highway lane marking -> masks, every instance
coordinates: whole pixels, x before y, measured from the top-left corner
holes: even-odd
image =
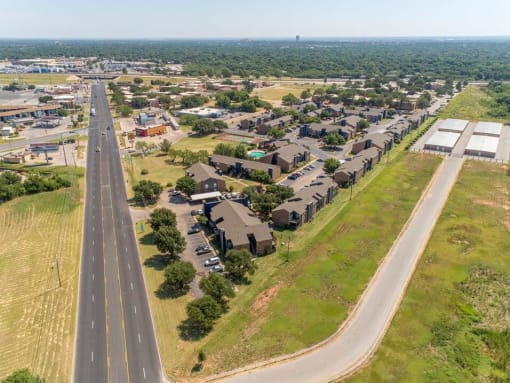
[[[94,354],[95,353],[91,352],[91,362],[94,362]]]
[[[136,309],[136,305],[134,305],[134,311],[135,315],[137,311]]]
[[[95,227],[93,225],[92,229],[93,233],[95,231]]]
[[[93,272],[92,276],[92,280],[95,280],[95,275]]]
[[[126,254],[128,252],[128,248],[126,246],[125,250]]]
[[[95,262],[95,257],[93,254],[92,259],[92,261]]]
[[[95,297],[96,296],[92,295],[92,302],[95,302]]]
[[[128,269],[131,270],[131,267],[129,262],[128,265]]]
[[[92,244],[94,247],[95,243],[95,240],[92,240]],[[93,255],[93,257],[94,257],[94,256]]]
[[[140,344],[141,342],[141,337],[139,332],[138,334],[138,340]]]
[[[144,366],[142,369],[143,373],[144,380],[146,380],[146,374]]]
[[[91,324],[91,328],[94,329],[94,320],[92,320]]]
[[[130,286],[131,290],[135,289],[133,288],[133,284],[131,281]]]

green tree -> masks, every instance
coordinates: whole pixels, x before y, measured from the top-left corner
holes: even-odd
[[[229,250],[226,255],[225,266],[226,271],[236,280],[240,281],[245,279],[247,274],[249,275],[253,275],[258,267],[252,259],[252,255],[249,251],[245,249],[239,250]]]
[[[194,122],[192,126],[192,130],[200,135],[206,135],[212,133],[216,130],[216,126],[212,120],[207,118],[202,118],[204,119],[199,119]]]
[[[160,228],[165,227],[171,226],[176,227],[176,216],[174,212],[169,209],[165,208],[156,208],[150,215],[149,223],[151,227],[156,233]]]
[[[235,146],[224,143],[221,143],[217,144],[213,151],[214,154],[227,156],[232,157],[234,157],[234,147]]]
[[[227,303],[226,298],[231,298],[235,296],[235,294],[231,284],[226,278],[221,275],[217,273],[210,273],[209,275],[201,280],[199,285],[201,290],[206,294],[212,297],[216,302],[220,304],[225,312],[227,308]]]
[[[234,147],[234,157],[241,159],[247,159],[248,155],[247,156],[247,151],[245,145],[241,144],[239,144]]]
[[[336,147],[336,146],[345,144],[345,140],[343,136],[342,136],[336,132],[332,132],[325,136],[323,139],[324,144],[328,146]]]
[[[176,190],[183,192],[189,196],[190,195],[194,194],[196,189],[196,182],[192,177],[188,176],[183,176],[176,181]]]
[[[46,381],[38,376],[33,375],[28,369],[21,369],[16,371],[2,380],[1,382],[4,383],[45,383]]]
[[[162,226],[158,228],[154,235],[154,242],[160,252],[171,256],[175,256],[180,253],[185,249],[186,244],[185,240],[175,225],[173,226]]]
[[[259,194],[253,202],[253,209],[258,212],[266,218],[268,218],[273,209],[278,205],[278,201],[276,196],[270,193],[262,193],[264,194]]]
[[[163,188],[161,184],[148,180],[142,180],[137,184],[133,186],[133,190],[135,195],[134,200],[143,205],[156,203],[159,197],[163,190]]]
[[[335,158],[329,158],[324,161],[324,163],[323,168],[326,173],[331,174],[333,173],[339,168],[340,164],[339,160],[338,160]]]
[[[360,130],[364,130],[368,129],[370,125],[368,121],[365,119],[361,119],[359,122],[358,126]]]
[[[266,134],[274,140],[277,140],[282,138],[284,137],[286,133],[285,130],[277,127],[272,127]]]
[[[160,151],[168,155],[170,151],[172,143],[167,139],[165,138],[159,145]]]
[[[291,187],[283,185],[268,185],[265,192],[266,194],[270,194],[274,196],[277,204],[279,204],[288,199],[294,196],[294,189]]]
[[[216,320],[220,317],[223,311],[222,307],[209,295],[206,295],[187,304],[186,310],[191,327],[200,333],[206,333],[212,329]]]
[[[230,108],[231,104],[231,99],[224,94],[222,93],[221,93],[216,96],[216,105],[218,108],[222,108],[226,109]]]
[[[228,127],[227,123],[221,120],[214,120],[213,123],[213,127],[214,125],[215,130],[223,130],[228,128]]]
[[[302,91],[300,96],[303,101],[311,97],[312,95],[311,91],[309,90],[311,89],[307,89]]]
[[[131,107],[137,109],[141,109],[146,107],[149,105],[149,101],[145,98],[141,97],[134,97],[131,102]]]
[[[273,182],[271,176],[263,170],[259,169],[255,169],[251,174],[251,179],[257,182],[266,183],[264,184],[269,184]]]
[[[119,105],[117,108],[117,112],[124,118],[131,116],[133,112],[133,110],[130,106],[126,105]]]
[[[164,270],[165,282],[174,289],[178,291],[183,291],[187,289],[189,284],[194,278],[196,274],[196,271],[191,262],[176,261],[168,265]]]
[[[288,94],[282,97],[282,101],[284,105],[291,105],[298,104],[300,100],[299,99],[298,97],[291,93]]]
[[[255,186],[247,186],[249,187],[245,187],[242,191],[242,195],[243,194],[248,197],[248,199],[252,202],[254,202],[259,193],[258,194],[257,187]]]
[[[144,83],[144,80],[143,79],[139,77],[135,77],[133,80],[134,83],[139,86],[140,85]]]

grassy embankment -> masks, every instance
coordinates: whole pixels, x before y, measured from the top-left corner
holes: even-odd
[[[257,96],[266,101],[270,102],[281,101],[282,97],[290,93],[294,94],[295,96],[299,98],[303,90],[310,89],[312,92],[317,88],[321,86],[319,85],[284,84],[286,85],[277,85],[269,87],[263,88],[256,88],[253,92],[253,96]]]
[[[467,162],[453,191],[412,280],[403,302],[385,338],[370,365],[349,382],[507,382],[510,378],[510,333],[509,329],[510,285],[510,243],[509,239],[510,223],[510,176],[507,166],[474,161]]]
[[[334,203],[319,212],[314,222],[295,232],[276,232],[279,248],[277,254],[258,259],[259,269],[253,278],[251,285],[239,287],[236,298],[232,301],[230,312],[223,317],[209,336],[197,342],[189,342],[179,338],[178,325],[185,316],[185,305],[190,296],[174,300],[158,300],[153,293],[150,297],[164,364],[170,376],[187,380],[226,370],[281,354],[295,351],[318,342],[334,332],[345,318],[356,301],[399,232],[440,161],[438,157],[402,153],[405,142],[392,152],[389,164],[386,159],[354,188],[354,199],[349,204],[349,191],[342,190]],[[162,273],[146,266],[145,271],[150,291],[155,291],[163,281]],[[206,352],[208,358],[200,374],[191,373],[199,348]],[[158,253],[150,243],[142,243],[141,248],[144,259]],[[288,257],[285,243],[290,239],[291,244]]]
[[[82,234],[83,199],[83,178],[75,178],[73,188],[18,198],[0,206],[0,220],[2,227],[0,234],[0,283],[2,290],[0,301],[0,378],[4,377],[15,370],[26,367],[45,378],[49,382],[62,383],[69,382],[74,351],[74,338],[81,238]],[[73,171],[75,175],[82,174],[84,169],[70,170],[66,169],[61,172]],[[56,267],[58,261],[62,284],[60,288]]]

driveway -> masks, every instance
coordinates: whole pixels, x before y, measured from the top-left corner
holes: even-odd
[[[421,198],[407,223],[372,279],[357,305],[346,321],[332,337],[318,345],[294,354],[270,361],[235,371],[210,379],[233,383],[253,383],[257,382],[274,383],[311,383],[328,382],[345,376],[355,371],[368,361],[380,344],[403,297],[409,281],[447,200],[450,192],[462,167],[463,159],[448,157],[439,168]]]

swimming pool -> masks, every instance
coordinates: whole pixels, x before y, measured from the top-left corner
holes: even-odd
[[[265,152],[261,150],[253,150],[249,152],[248,153],[248,157],[252,159],[258,159],[264,156],[265,154]]]

